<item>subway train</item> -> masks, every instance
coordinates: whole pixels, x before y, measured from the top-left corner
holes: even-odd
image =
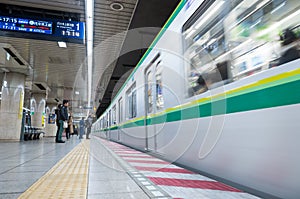
[[[158,156],[199,172],[239,187],[264,198],[286,198],[295,199],[300,197],[300,63],[299,55],[300,26],[300,0],[187,0],[180,3],[116,95],[107,109],[92,126],[93,134]]]

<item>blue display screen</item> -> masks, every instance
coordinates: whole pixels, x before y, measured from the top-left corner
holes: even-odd
[[[0,29],[5,30],[9,30],[26,32],[35,33],[48,34],[52,34],[52,30],[53,22],[49,21],[38,20],[26,19],[10,17],[0,16]]]
[[[15,37],[20,37],[38,39],[56,41],[64,41],[76,43],[84,43],[85,33],[85,23],[76,21],[54,20],[29,19],[21,18],[14,17],[0,16],[0,31],[3,35]],[[21,34],[17,32],[26,32],[26,34]],[[4,33],[1,31],[7,31],[9,34]],[[31,34],[36,33],[38,34]]]
[[[84,32],[85,34],[84,27],[84,22],[65,21],[64,21],[56,21],[55,24],[55,31],[54,35],[57,36],[61,37],[70,38],[84,39]]]

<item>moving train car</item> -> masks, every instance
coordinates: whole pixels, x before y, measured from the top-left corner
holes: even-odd
[[[196,0],[181,2],[113,100],[110,106],[93,125],[93,134],[137,149],[150,152],[176,163],[239,186],[259,196],[267,198],[299,198],[300,194],[300,143],[300,61],[299,57],[300,19],[300,0]]]

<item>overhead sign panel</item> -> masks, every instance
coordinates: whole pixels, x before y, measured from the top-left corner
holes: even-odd
[[[5,30],[19,31],[36,33],[47,34],[52,34],[52,30],[53,22],[49,21],[45,21],[28,19],[18,18],[12,17],[0,16],[0,29]]]
[[[85,31],[84,24],[83,22],[65,21],[56,21],[55,24],[55,31],[54,35],[59,37],[66,38],[84,39],[84,35]]]
[[[56,20],[32,19],[20,18],[14,17],[0,16],[0,34],[2,35],[14,37],[21,37],[26,38],[47,40],[56,41],[63,41],[77,43],[84,43],[85,35],[85,23],[76,21]]]

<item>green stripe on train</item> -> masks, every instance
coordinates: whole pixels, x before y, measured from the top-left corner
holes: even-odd
[[[147,125],[160,124],[167,122],[171,122],[190,119],[207,117],[217,115],[233,113],[269,108],[300,103],[300,80],[299,80],[279,85],[272,87],[243,94],[226,98],[203,104],[199,104],[194,106],[177,110],[153,117],[146,120]],[[120,128],[129,128],[141,126],[145,125],[144,118],[136,121],[125,124],[120,126]],[[111,130],[117,129],[114,126]]]

